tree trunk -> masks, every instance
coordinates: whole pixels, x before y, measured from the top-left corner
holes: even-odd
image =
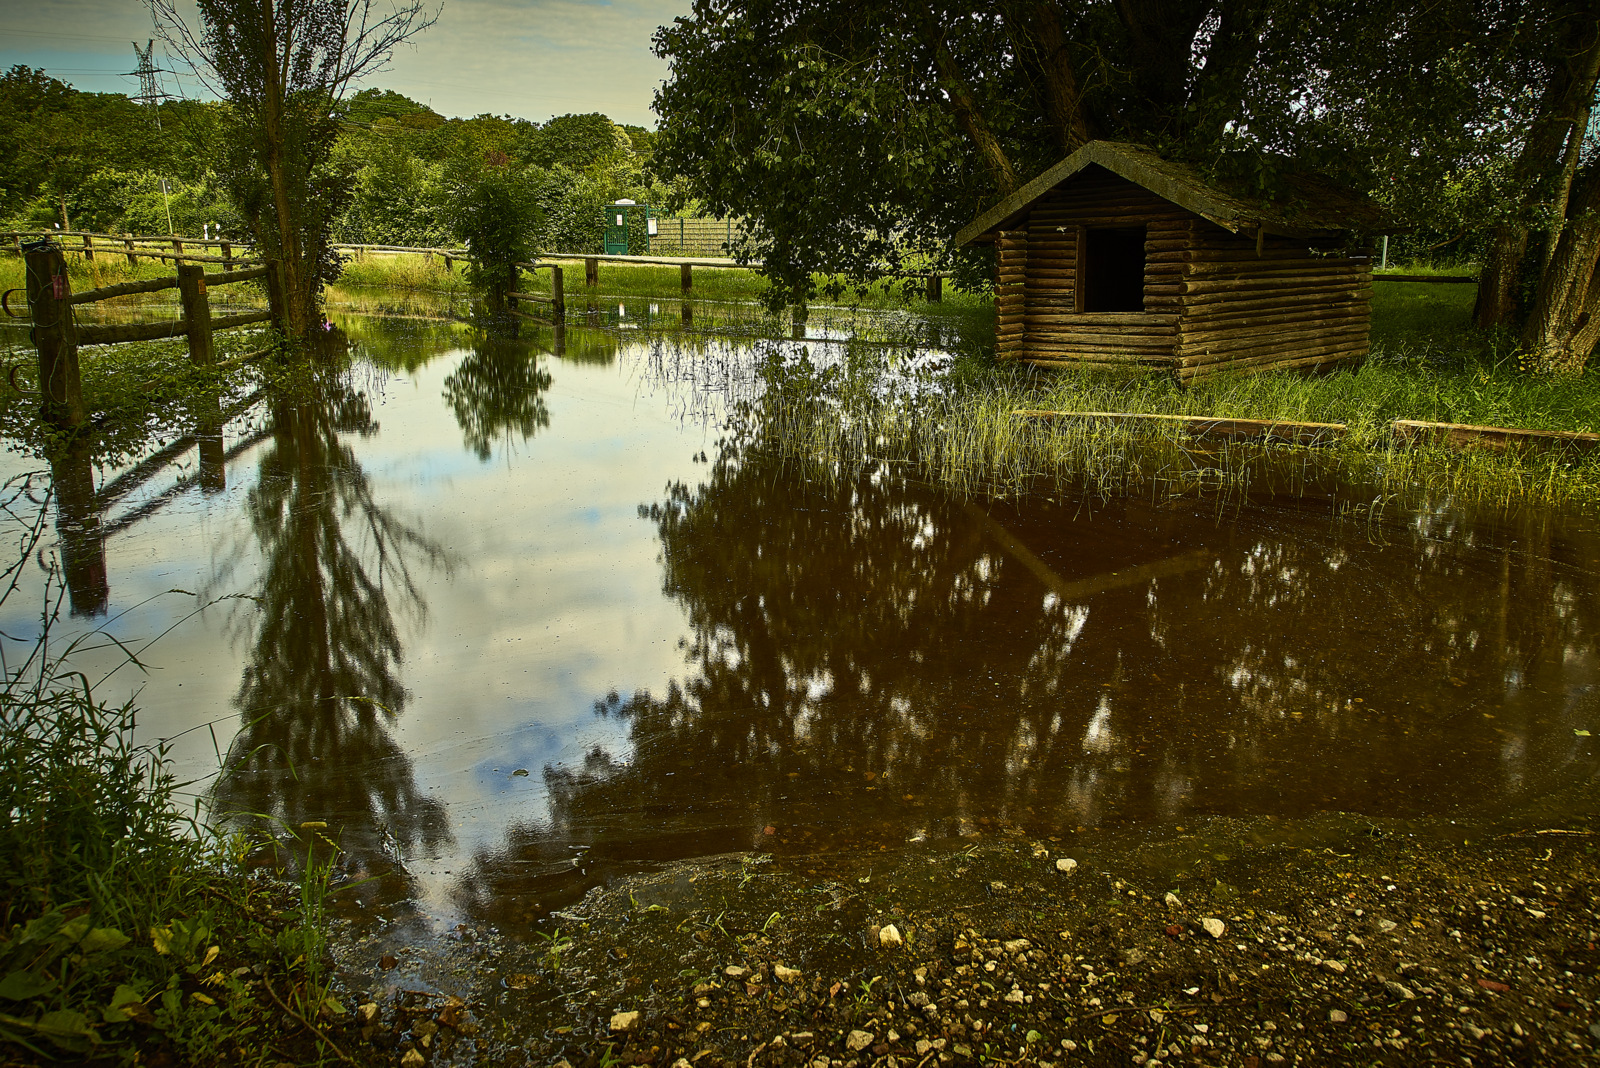
[[[1068,49],[1068,41],[1053,3],[1037,1],[1021,5],[1007,5],[1003,8],[1013,44],[1020,58],[1031,58],[1043,79],[1042,105],[1063,150],[1069,154],[1093,139],[1093,128],[1083,104],[1081,91]]]
[[[1590,165],[1574,185],[1566,219],[1552,257],[1540,280],[1531,314],[1522,337],[1523,350],[1532,368],[1547,373],[1580,374],[1600,337],[1600,286],[1595,277],[1600,260],[1600,167],[1599,163]]]
[[[1528,227],[1517,223],[1505,223],[1497,226],[1481,271],[1473,314],[1473,322],[1478,328],[1486,330],[1510,323],[1515,309],[1515,289],[1529,239]]]
[[[71,225],[65,198],[64,193],[58,193],[58,199],[63,231],[71,231]]]
[[[955,120],[976,148],[988,171],[998,196],[1003,198],[1016,190],[1021,184],[1014,167],[981,111],[973,94],[962,75],[960,67],[936,28],[923,24],[923,36],[932,51],[939,82],[948,95]]]
[[[1596,85],[1596,50],[1600,45],[1600,19],[1571,20],[1559,40],[1551,43],[1554,54],[1569,57],[1567,62],[1552,62],[1549,82],[1544,86],[1531,128],[1512,168],[1514,187],[1522,191],[1521,209],[1555,203],[1562,194],[1564,164],[1576,114],[1592,103]],[[1512,324],[1515,310],[1515,287],[1528,247],[1530,227],[1524,211],[1496,227],[1495,238],[1480,276],[1479,296],[1474,311],[1474,324],[1483,329]]]

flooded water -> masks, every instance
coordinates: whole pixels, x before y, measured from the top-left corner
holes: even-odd
[[[126,473],[58,462],[58,554],[73,588],[63,633],[99,629],[144,652],[144,674],[104,641],[78,655],[107,698],[138,690],[141,736],[171,738],[178,767],[214,812],[290,825],[326,820],[354,872],[381,873],[367,904],[444,928],[465,921],[523,930],[612,873],[663,860],[759,848],[786,857],[991,833],[1086,838],[1224,815],[1298,817],[1324,812],[1440,819],[1509,809],[1595,772],[1600,672],[1599,534],[1592,520],[1543,512],[1499,519],[1440,508],[1362,521],[1315,495],[1248,502],[959,499],[872,466],[812,480],[741,452],[725,435],[726,398],[750,377],[759,316],[705,308],[687,335],[678,306],[626,302],[569,331],[565,343],[488,343],[426,308],[348,306],[337,315],[361,355],[349,378],[314,400],[265,397],[188,450]],[[45,549],[0,620],[8,636],[37,632]],[[867,325],[954,346],[962,323],[901,317]]]

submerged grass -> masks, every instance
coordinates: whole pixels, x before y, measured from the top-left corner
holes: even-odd
[[[1168,375],[1077,369],[1046,371],[968,360],[932,374],[916,370],[920,356],[854,347],[840,360],[820,365],[807,354],[772,346],[764,373],[765,394],[748,408],[753,433],[791,459],[826,466],[883,460],[966,491],[1014,491],[1045,480],[1108,494],[1244,490],[1260,484],[1303,488],[1311,482],[1345,486],[1347,495],[1415,500],[1447,494],[1459,500],[1505,507],[1524,503],[1600,506],[1600,457],[1582,458],[1553,451],[1465,452],[1439,447],[1400,447],[1391,438],[1391,421],[1407,419],[1568,431],[1600,431],[1600,374],[1545,378],[1520,373],[1504,339],[1469,332],[1470,287],[1396,284],[1384,287],[1375,303],[1373,355],[1361,368],[1314,377],[1290,372],[1218,376],[1181,389]],[[1171,423],[1084,418],[1046,422],[1017,419],[1016,409],[1244,418],[1347,424],[1349,434],[1338,443],[1313,447],[1222,445],[1193,441]]]

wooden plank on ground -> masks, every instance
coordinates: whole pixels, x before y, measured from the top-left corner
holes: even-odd
[[[1579,432],[1551,431],[1396,419],[1392,424],[1392,434],[1398,444],[1442,444],[1457,448],[1475,448],[1501,452],[1516,447],[1535,449],[1558,449],[1585,454],[1600,448],[1600,434]]]
[[[1330,443],[1343,438],[1349,428],[1344,424],[1143,413],[1083,412],[1018,409],[1012,413],[1015,418],[1061,421],[1075,419],[1146,421],[1174,424],[1190,437],[1211,440],[1270,442],[1308,445]]]

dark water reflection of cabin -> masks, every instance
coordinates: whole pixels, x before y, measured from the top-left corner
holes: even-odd
[[[369,889],[375,904],[451,922],[463,917],[521,929],[614,872],[663,860],[754,848],[789,857],[991,833],[1084,840],[1137,827],[1166,828],[1218,815],[1300,818],[1332,811],[1433,820],[1506,809],[1594,773],[1596,752],[1575,730],[1596,725],[1599,534],[1590,520],[1547,513],[1492,520],[1443,505],[1370,523],[1342,519],[1327,498],[1268,499],[1229,509],[1193,497],[1169,501],[959,500],[871,465],[820,481],[742,454],[724,438],[729,366],[749,350],[730,334],[700,348],[669,332],[595,328],[575,359],[551,356],[548,342],[473,343],[450,323],[340,313],[364,363],[315,399],[268,398],[224,430],[225,485],[209,460],[205,493],[178,494],[134,524],[117,521],[163,495],[159,478],[101,516],[102,563],[87,570],[113,634],[137,640],[206,605],[149,652],[142,729],[178,740],[180,772],[213,771],[212,731],[233,772],[207,787],[215,810],[331,824],[354,872],[389,873]],[[62,525],[61,555],[83,571],[82,515]],[[8,634],[27,629],[24,597],[5,606]],[[189,590],[127,613],[123,610],[173,586]],[[89,492],[63,479],[63,502]]]

